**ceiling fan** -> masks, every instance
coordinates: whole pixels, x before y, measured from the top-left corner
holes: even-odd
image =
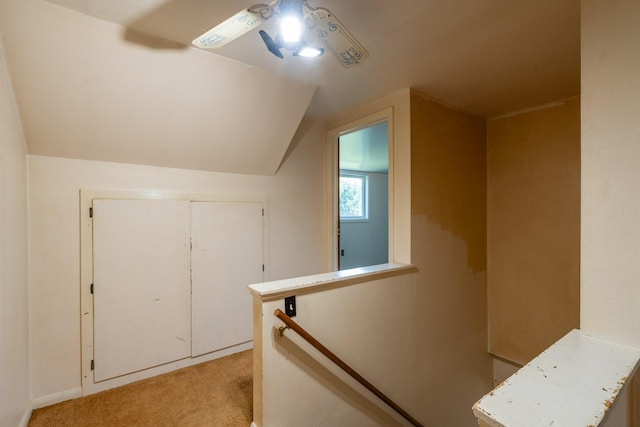
[[[368,52],[335,16],[328,9],[311,7],[306,0],[275,0],[268,4],[256,4],[239,12],[192,41],[195,46],[206,49],[217,49],[250,31],[270,19],[276,17],[279,22],[279,30],[274,39],[263,29],[259,33],[269,51],[279,58],[285,58],[282,49],[291,51],[294,56],[302,56],[313,57],[322,55],[326,47],[346,68],[361,64],[368,56]],[[316,42],[322,44],[325,48],[312,44]]]

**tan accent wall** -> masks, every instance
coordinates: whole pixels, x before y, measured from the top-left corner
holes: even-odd
[[[422,396],[423,413],[428,414],[427,425],[442,426],[471,426],[477,423],[470,410],[474,402],[491,388],[491,360],[486,351],[487,330],[486,293],[486,178],[485,141],[486,131],[484,119],[443,105],[416,91],[411,92],[412,263],[417,266],[415,300],[419,306],[414,321],[422,361],[420,371],[415,373],[421,378],[419,391]]]
[[[489,120],[487,127],[487,211],[489,349],[491,353],[516,363],[525,364],[570,330],[579,327],[580,198],[580,102],[577,96],[545,108],[508,117]]]
[[[474,272],[486,271],[486,211],[485,170],[485,119],[445,106],[414,90],[411,99],[412,182],[413,186],[412,199],[412,212],[414,216],[426,216],[430,222],[438,224],[441,228],[462,239],[467,245],[467,265]]]

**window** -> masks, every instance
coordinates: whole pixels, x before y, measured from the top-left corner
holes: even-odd
[[[347,173],[340,173],[339,183],[340,201],[340,220],[364,220],[368,219],[368,185],[367,176],[363,174]]]

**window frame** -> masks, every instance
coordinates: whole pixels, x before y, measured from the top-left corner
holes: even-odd
[[[352,178],[359,179],[361,182],[360,189],[361,187],[362,209],[363,215],[359,216],[342,216],[340,213],[341,210],[339,205],[338,213],[339,221],[358,222],[369,222],[369,176],[365,173],[354,171],[347,171],[339,170],[339,180],[344,177],[347,178]],[[340,194],[340,183],[338,183],[339,189],[338,194]]]

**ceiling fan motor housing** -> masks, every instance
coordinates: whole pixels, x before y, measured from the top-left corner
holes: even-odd
[[[303,13],[302,2],[299,0],[280,0],[278,3],[278,12],[280,16],[289,15],[294,15],[298,17],[298,18],[302,20]]]

